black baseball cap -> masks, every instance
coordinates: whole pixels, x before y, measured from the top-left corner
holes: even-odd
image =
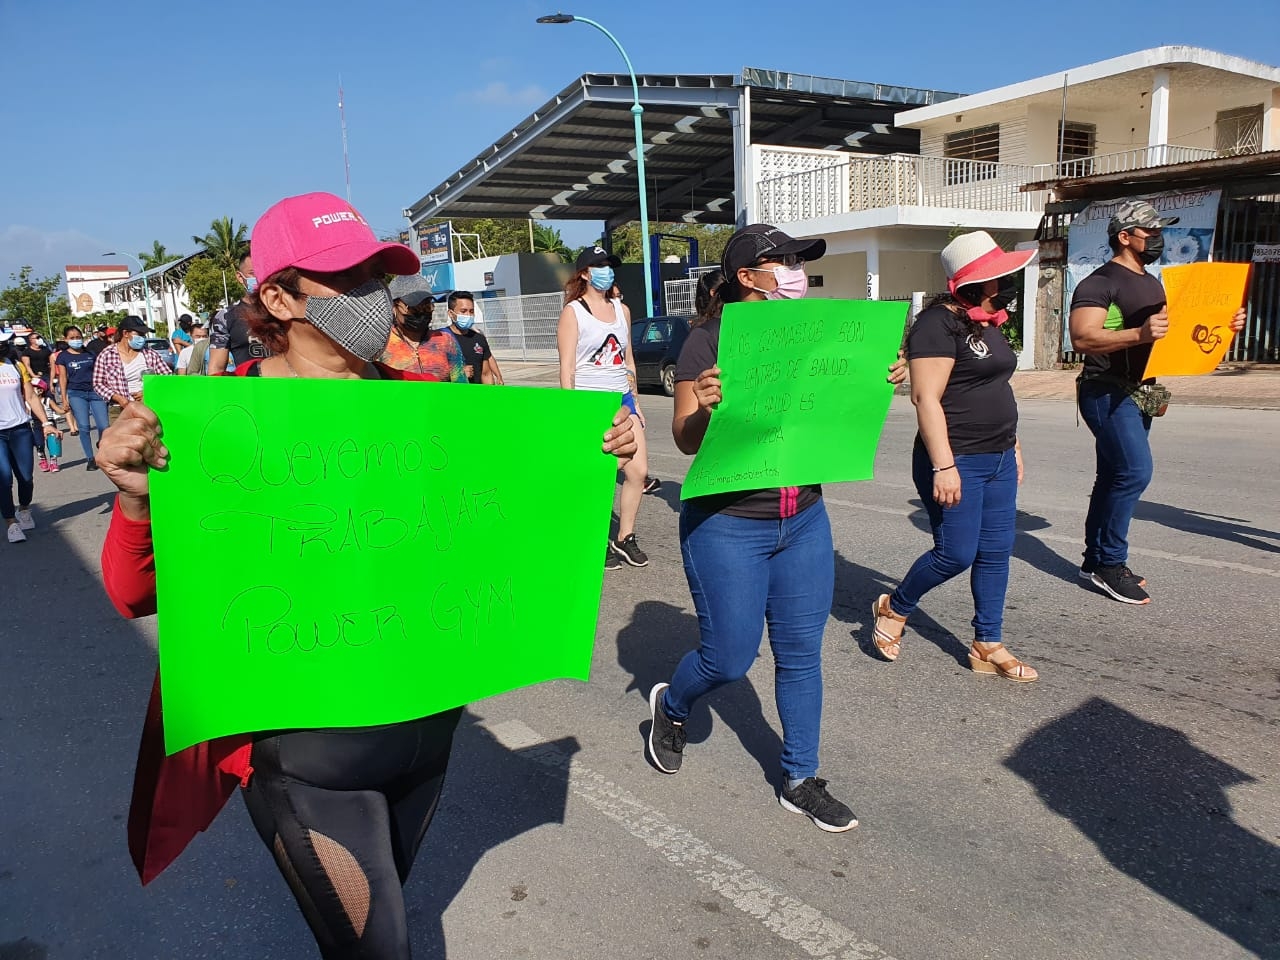
[[[617,268],[621,266],[621,259],[607,251],[599,245],[585,248],[578,256],[575,267],[575,272],[592,267],[608,265]]]
[[[826,240],[821,238],[798,240],[793,238],[774,226],[763,224],[752,224],[736,232],[727,243],[722,259],[722,272],[726,278],[736,280],[737,270],[752,266],[765,257],[795,255],[807,262],[819,259],[826,253]]]
[[[124,330],[135,331],[140,333],[147,334],[154,332],[152,328],[148,327],[139,316],[129,315],[119,325],[118,330]]]

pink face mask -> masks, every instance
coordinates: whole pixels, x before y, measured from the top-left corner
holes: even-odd
[[[765,291],[754,288],[769,300],[792,299],[800,299],[806,295],[808,288],[808,278],[803,266],[790,268],[781,266],[770,268],[750,268],[754,270],[771,271],[774,275],[777,284],[774,290]]]

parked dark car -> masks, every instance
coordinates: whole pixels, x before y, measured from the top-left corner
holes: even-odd
[[[631,327],[632,347],[637,367],[638,387],[658,387],[668,396],[674,396],[675,367],[682,347],[689,333],[689,318],[682,316],[663,316],[634,320]]]

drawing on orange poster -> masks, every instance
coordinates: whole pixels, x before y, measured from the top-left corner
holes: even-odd
[[[1202,262],[1164,268],[1161,278],[1166,291],[1169,328],[1167,335],[1154,343],[1143,377],[1198,375],[1212,372],[1222,362],[1234,336],[1230,328],[1231,319],[1244,302],[1249,277],[1250,263]]]

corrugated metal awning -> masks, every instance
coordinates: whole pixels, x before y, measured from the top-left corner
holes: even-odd
[[[734,124],[744,88],[750,88],[751,143],[824,148],[865,153],[913,152],[918,150],[919,132],[894,127],[894,114],[905,105],[923,105],[955,98],[958,94],[746,68],[741,77],[722,75],[647,74],[636,77],[641,100],[650,219],[657,222],[733,223],[735,212]],[[624,74],[585,74],[405,211],[412,224],[440,217],[473,217],[601,220],[615,225],[637,218],[639,194],[636,178],[631,78]]]

